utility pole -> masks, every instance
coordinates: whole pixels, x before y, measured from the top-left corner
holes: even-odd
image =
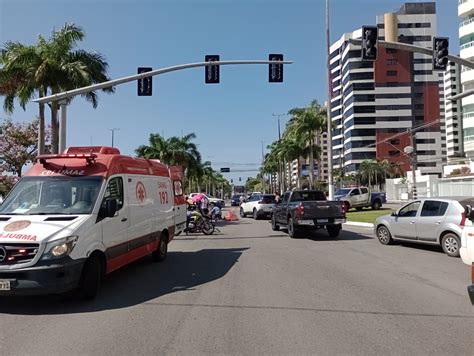
[[[115,131],[121,130],[118,128],[113,128],[108,130],[112,131],[111,132],[111,146],[114,147],[114,135]]]
[[[329,200],[333,200],[334,198],[333,169],[332,135],[331,108],[331,99],[332,95],[331,88],[332,87],[331,83],[330,60],[330,29],[329,4],[329,0],[326,0],[326,31],[327,53],[327,68],[328,90],[328,95],[326,108],[327,112],[327,133],[328,161],[328,186]]]
[[[416,142],[416,132],[413,131],[413,129],[409,129],[410,138],[410,142],[412,150],[411,154],[410,154],[412,170],[412,199],[417,199],[416,177],[417,163]]]
[[[264,176],[263,170],[264,164],[264,142],[262,139],[261,143],[261,147],[262,161],[262,170],[261,174],[262,188],[262,192],[265,193]]]
[[[277,117],[278,123],[278,136],[279,140],[281,139],[281,135],[280,122],[280,117],[285,116],[287,115],[284,113],[280,113],[282,114],[272,114],[273,117]]]

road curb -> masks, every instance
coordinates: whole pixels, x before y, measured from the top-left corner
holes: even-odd
[[[360,222],[348,221],[343,225],[354,226],[370,228],[374,228],[374,224],[370,223]]]

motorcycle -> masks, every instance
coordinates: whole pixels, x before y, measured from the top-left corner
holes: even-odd
[[[187,225],[184,231],[187,235],[190,233],[198,233],[202,232],[206,235],[210,235],[214,233],[215,227],[213,223],[209,218],[210,217],[205,216],[198,211],[194,209],[188,217]]]

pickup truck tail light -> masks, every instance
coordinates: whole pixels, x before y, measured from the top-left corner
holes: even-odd
[[[303,216],[304,214],[304,206],[302,202],[301,201],[297,207],[296,206],[296,211],[295,211],[297,216]]]
[[[461,218],[460,226],[465,226],[466,219],[466,215],[464,211],[463,213],[462,211]]]
[[[346,212],[346,205],[343,201],[343,203],[341,203],[341,209],[344,216],[345,218]]]

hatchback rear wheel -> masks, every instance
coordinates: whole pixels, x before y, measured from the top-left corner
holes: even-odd
[[[459,237],[456,234],[452,233],[446,233],[443,237],[441,243],[443,250],[448,256],[453,257],[459,257],[460,253],[459,250],[461,245]]]

